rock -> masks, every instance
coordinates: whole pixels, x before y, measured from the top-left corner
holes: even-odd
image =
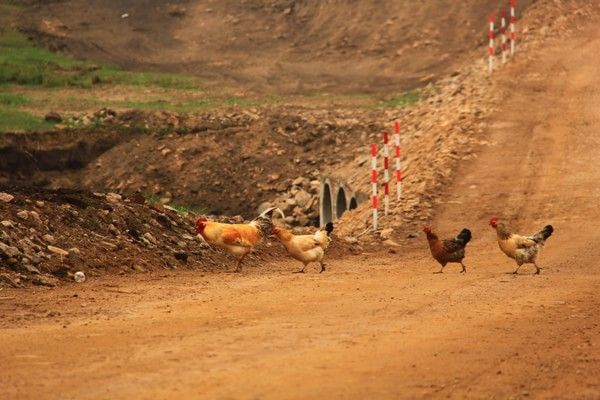
[[[107,193],[106,196],[106,200],[110,203],[115,204],[121,202],[122,198],[122,196],[116,193]]]
[[[158,241],[157,240],[151,233],[148,232],[144,234],[143,237],[144,238],[151,243],[155,245],[158,245]]]
[[[18,288],[22,287],[19,277],[14,279],[7,274],[0,274],[0,282],[3,282],[8,285],[14,288]]]
[[[263,202],[258,206],[257,213],[260,214],[269,208],[273,207],[273,204],[270,202]]]
[[[36,285],[52,287],[56,286],[54,285],[56,284],[52,282],[45,277],[40,275],[41,276],[37,276],[32,279],[32,283]]]
[[[386,239],[388,240],[383,241],[383,244],[390,247],[400,247],[400,245],[396,242],[390,239]]]
[[[393,233],[393,228],[388,228],[380,231],[380,238],[385,241],[386,240],[390,239]]]
[[[309,191],[312,193],[318,193],[318,192],[320,188],[321,184],[319,180],[312,180],[310,183]]]
[[[65,250],[58,247],[52,246],[53,245],[48,245],[47,248],[49,251],[55,254],[62,256],[68,256],[69,254],[69,252]]]
[[[172,151],[172,150],[168,148],[164,148],[166,149],[161,150],[161,154],[166,157],[168,155],[173,152]]]
[[[18,217],[24,220],[27,220],[29,217],[29,212],[25,210],[21,210],[23,211],[19,211],[17,214]]]
[[[41,257],[40,257],[36,255],[26,255],[26,256],[31,262],[34,266],[36,266],[40,264],[42,260]]]
[[[58,113],[54,111],[50,111],[44,116],[45,121],[53,123],[61,123],[63,120],[62,116]]]
[[[344,241],[350,244],[354,244],[358,243],[358,239],[355,237],[347,237],[343,240],[346,240]]]
[[[14,196],[10,194],[4,192],[0,192],[0,201],[5,202],[7,203],[12,201],[14,198]]]
[[[298,177],[292,181],[292,185],[299,186],[303,186],[308,185],[309,180],[306,178],[302,177]]]
[[[295,198],[288,198],[286,199],[285,200],[285,204],[290,207],[294,207],[297,206],[297,202],[296,202]]]
[[[24,273],[37,274],[41,274],[41,272],[39,270],[39,269],[32,265],[27,263],[23,263],[22,265],[21,263],[21,269]]]
[[[306,226],[310,224],[310,219],[305,215],[299,215],[297,218],[297,223],[301,226]]]
[[[40,200],[36,201],[35,202],[36,206],[40,208],[43,208],[45,204],[45,202],[43,201],[38,201]]]
[[[188,254],[186,252],[182,251],[176,251],[174,254],[175,258],[178,260],[185,262],[187,262],[188,258]]]
[[[31,216],[35,222],[41,224],[42,222],[42,221],[39,215],[40,214],[35,211],[29,211],[29,216]]]
[[[121,232],[116,228],[114,224],[109,224],[108,228],[109,232],[116,236],[120,235]]]
[[[11,246],[8,245],[2,242],[0,242],[0,254],[4,254],[5,256],[9,258],[13,257],[17,257],[21,255],[21,253],[17,247]]]
[[[12,221],[8,220],[4,220],[0,222],[0,226],[1,225],[6,228],[14,228],[14,223]]]
[[[48,243],[53,244],[55,243],[55,237],[49,234],[46,234],[42,236],[42,238],[43,240]]]
[[[305,207],[311,199],[312,197],[309,193],[302,189],[301,188],[296,194],[294,198],[296,202],[299,207]]]
[[[75,247],[72,248],[68,250],[69,256],[73,255],[80,256],[81,256],[81,252],[79,248]]]

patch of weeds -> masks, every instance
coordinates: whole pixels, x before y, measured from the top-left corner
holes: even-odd
[[[144,102],[140,101],[127,101],[115,103],[113,104],[117,107],[132,109],[149,110],[164,110],[176,112],[186,113],[209,108],[215,105],[214,101],[210,99],[203,99],[201,100],[193,100],[182,103],[175,103],[164,100],[157,100]]]
[[[381,101],[379,102],[378,106],[385,108],[400,108],[413,106],[415,104],[423,97],[423,93],[419,90],[411,90]]]
[[[7,106],[20,106],[28,104],[32,101],[29,97],[20,94],[10,93],[0,93],[0,105]]]
[[[191,213],[196,215],[200,215],[205,214],[207,210],[203,208],[197,207],[189,206],[178,204],[169,204],[169,208],[170,207],[174,209],[179,213],[182,214],[187,214]]]
[[[120,70],[119,68],[110,66],[104,66],[98,70],[95,74],[98,83],[110,83],[137,86],[155,86],[170,89],[177,89],[190,90],[199,89],[200,83],[198,79],[190,76],[176,74],[143,72],[133,72]]]
[[[178,74],[124,71],[117,67],[108,65],[97,65],[90,62],[77,60],[67,55],[52,52],[36,46],[23,34],[14,28],[12,22],[22,9],[17,1],[2,0],[0,4],[0,84],[5,83],[34,86],[53,87],[74,87],[89,88],[95,85],[106,83],[141,86],[155,86],[163,88],[182,89],[198,89],[201,81],[195,77]]]
[[[159,197],[153,194],[148,194],[144,195],[146,202],[152,205],[159,203],[160,199]]]
[[[13,109],[0,109],[0,132],[14,132],[37,131],[49,130],[53,128],[54,124],[46,121],[39,117],[33,115],[29,113]]]

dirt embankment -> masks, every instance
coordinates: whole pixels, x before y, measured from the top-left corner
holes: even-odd
[[[340,93],[387,93],[409,89],[439,78],[452,71],[457,63],[469,58],[486,40],[485,26],[489,13],[498,11],[499,2],[495,0],[479,0],[419,2],[404,0],[383,4],[379,1],[339,2],[272,0],[223,1],[199,0],[158,1],[77,0],[73,1],[31,1],[33,5],[23,15],[22,27],[35,39],[50,47],[86,59],[116,63],[125,67],[190,73],[206,78],[206,85],[215,89],[223,85],[237,87],[241,91],[277,93],[335,92]],[[520,0],[519,15],[531,4],[532,0]]]

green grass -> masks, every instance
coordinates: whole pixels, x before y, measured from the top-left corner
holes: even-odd
[[[0,93],[0,105],[7,106],[19,106],[29,104],[32,100],[28,97],[20,94],[6,93]]]
[[[197,215],[206,214],[206,209],[198,207],[184,205],[175,203],[172,203],[167,205],[172,208],[177,212],[181,214],[185,214],[192,213]],[[145,195],[146,201],[150,204],[154,205],[159,203],[160,199],[157,195],[150,194]]]
[[[385,108],[401,108],[413,106],[415,104],[422,98],[422,94],[420,90],[410,90],[412,91],[405,92],[383,100],[379,102],[379,106]]]
[[[182,113],[188,113],[201,110],[223,106],[256,106],[264,104],[276,102],[280,99],[276,97],[272,97],[261,99],[251,99],[235,97],[229,97],[222,99],[209,97],[203,99],[195,100],[191,100],[183,102],[176,102],[164,100],[140,101],[125,101],[110,103],[115,107],[145,110],[164,110]]]
[[[41,118],[25,112],[8,108],[10,109],[0,109],[0,132],[13,132],[36,131],[48,130],[53,128],[54,124],[48,122]]]
[[[185,214],[192,213],[196,215],[201,215],[206,213],[206,209],[201,208],[197,207],[183,205],[177,204],[169,204],[170,207],[174,209],[179,213],[181,214]]]
[[[0,0],[0,84],[13,84],[49,87],[80,87],[87,88],[99,84],[117,84],[137,86],[155,86],[164,88],[183,89],[198,89],[201,83],[197,78],[177,74],[124,71],[117,67],[108,65],[97,65],[90,62],[80,61],[66,55],[52,52],[34,45],[28,40],[26,36],[12,27],[11,20],[17,17],[21,9],[16,1]]]

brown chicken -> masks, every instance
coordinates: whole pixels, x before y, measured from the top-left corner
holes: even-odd
[[[330,221],[326,225],[324,230],[320,230],[311,235],[295,235],[283,228],[274,226],[272,232],[284,246],[290,255],[295,259],[300,261],[304,264],[303,268],[295,273],[303,273],[307,265],[312,262],[319,262],[321,268],[319,273],[325,272],[325,265],[322,260],[326,249],[331,241],[330,236],[333,230],[333,225]]]
[[[204,217],[200,217],[196,223],[196,232],[202,236],[207,243],[223,248],[234,256],[238,257],[238,261],[235,272],[240,272],[242,262],[246,255],[265,237],[271,233],[273,226],[271,216],[273,211],[278,211],[283,219],[284,215],[280,209],[272,207],[266,210],[248,224],[231,224],[209,221]]]
[[[551,225],[546,225],[543,229],[531,236],[523,236],[511,233],[503,223],[499,222],[497,216],[490,219],[490,225],[496,230],[498,243],[501,250],[509,257],[514,259],[519,267],[512,274],[517,274],[520,267],[524,264],[529,263],[534,264],[536,270],[535,274],[539,274],[541,269],[537,264],[537,257],[546,240],[551,236],[554,230]]]
[[[449,263],[460,263],[462,267],[461,273],[466,273],[466,266],[462,263],[465,256],[465,248],[467,244],[472,238],[470,230],[464,229],[453,239],[440,240],[436,234],[432,232],[431,226],[427,226],[422,229],[426,234],[432,256],[441,266],[441,270],[434,273],[442,273],[445,266]]]

